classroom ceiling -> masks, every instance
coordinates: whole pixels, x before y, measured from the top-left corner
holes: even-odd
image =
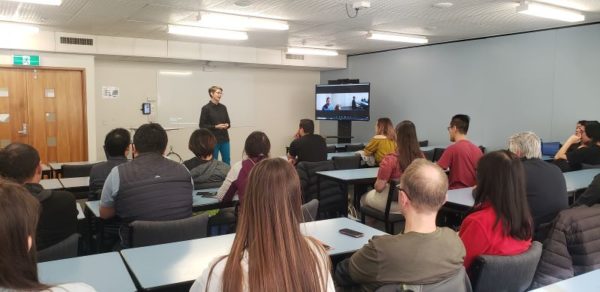
[[[366,39],[366,34],[370,30],[422,35],[428,37],[430,43],[438,43],[568,26],[574,24],[515,13],[518,1],[481,0],[370,0],[371,8],[358,11],[358,17],[349,18],[346,11],[346,3],[352,4],[353,0],[141,0],[64,0],[60,6],[51,6],[0,0],[0,20],[42,25],[42,29],[76,33],[112,36],[193,41],[205,43],[226,44],[273,49],[283,49],[288,46],[300,46],[336,49],[342,53],[353,54],[407,47],[416,45],[372,40]],[[248,31],[249,39],[245,41],[227,41],[169,35],[166,31],[167,24],[176,24],[196,19],[199,11],[217,12],[279,19],[289,21],[290,31]],[[580,10],[586,16],[586,20],[575,24],[600,22],[600,0],[538,0]],[[437,8],[435,4],[448,1],[454,5],[448,8]]]

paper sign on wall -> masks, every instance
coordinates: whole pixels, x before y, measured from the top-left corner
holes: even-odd
[[[102,86],[102,97],[106,99],[115,99],[119,97],[119,89],[118,87],[110,86]]]

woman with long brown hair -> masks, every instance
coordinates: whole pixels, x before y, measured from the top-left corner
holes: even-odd
[[[280,158],[262,160],[250,172],[245,196],[240,213],[235,238],[229,255],[213,261],[193,285],[190,290],[195,292],[214,291],[297,291],[314,292],[335,291],[330,274],[330,264],[328,256],[319,242],[300,233],[300,225],[302,221],[300,184],[298,176],[292,165]]]
[[[397,147],[396,142],[396,135],[392,121],[389,118],[385,117],[383,118],[379,118],[376,125],[376,134],[369,142],[364,149],[364,154],[367,156],[374,156],[376,164],[380,164],[384,156],[395,151]]]
[[[96,291],[91,287],[82,283],[65,284],[53,287],[40,283],[38,279],[37,271],[35,237],[40,209],[40,204],[26,189],[17,184],[0,179],[0,213],[3,217],[0,221],[0,291],[83,291]]]
[[[507,256],[516,255],[527,251],[531,244],[533,229],[533,223],[526,196],[525,172],[520,159],[512,153],[506,150],[501,150],[487,153],[478,161],[477,170],[477,185],[473,192],[475,203],[473,210],[462,222],[459,233],[466,250],[466,254],[463,265],[468,269],[475,258],[480,255],[503,255]]]
[[[364,203],[383,212],[386,206],[390,180],[399,181],[400,177],[405,169],[409,166],[412,161],[418,158],[423,158],[424,156],[420,149],[417,137],[415,125],[411,121],[405,120],[397,125],[395,131],[396,143],[398,146],[396,151],[386,155],[380,163],[376,181],[373,190],[369,191],[365,196]],[[391,212],[398,213],[397,202],[392,202]]]

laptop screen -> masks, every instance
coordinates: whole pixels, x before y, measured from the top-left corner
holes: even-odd
[[[541,148],[542,155],[554,156],[557,153],[561,146],[559,142],[545,142],[547,143],[542,143],[542,150]]]

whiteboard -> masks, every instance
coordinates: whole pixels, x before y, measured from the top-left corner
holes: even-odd
[[[221,101],[227,108],[232,127],[252,127],[255,123],[255,102],[256,98],[254,75],[245,72],[225,71],[214,71],[208,72],[199,70],[195,71],[184,71],[162,70],[157,73],[157,101],[156,106],[157,120],[164,127],[184,127],[197,128],[202,107],[209,102],[208,88],[214,85],[223,87],[223,95]]]

